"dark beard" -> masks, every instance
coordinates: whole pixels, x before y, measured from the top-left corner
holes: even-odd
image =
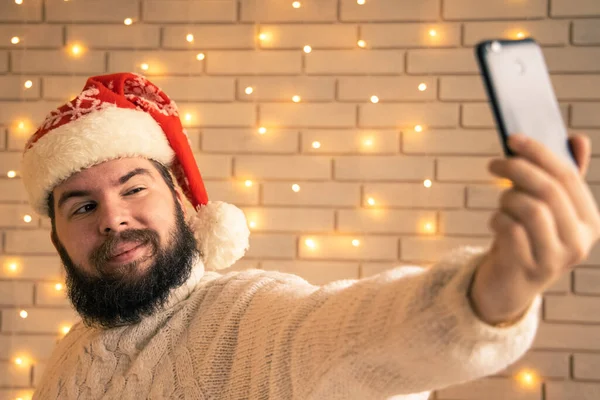
[[[92,276],[86,273],[81,266],[76,266],[53,230],[58,252],[67,271],[66,285],[69,298],[86,325],[107,328],[140,322],[143,317],[151,315],[162,308],[168,299],[171,290],[184,284],[189,277],[198,252],[194,235],[185,220],[180,204],[175,200],[176,225],[171,233],[166,249],[161,249],[158,232],[148,229],[123,231],[116,236],[111,236],[90,256],[90,262],[100,276]],[[106,261],[116,245],[123,242],[143,243],[148,245],[155,260],[142,275],[138,277],[138,267],[142,259],[120,266],[116,271],[105,271]]]

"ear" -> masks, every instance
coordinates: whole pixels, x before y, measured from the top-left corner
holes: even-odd
[[[185,196],[183,195],[178,187],[177,186],[175,190],[177,198],[177,199],[183,211],[184,217],[187,217],[187,208],[185,204]]]

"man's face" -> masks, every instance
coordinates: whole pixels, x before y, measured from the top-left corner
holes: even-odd
[[[56,231],[52,233],[52,240],[61,257],[67,273],[67,285],[69,296],[75,307],[87,323],[109,327],[125,323],[138,322],[143,316],[150,315],[160,307],[168,297],[170,290],[183,284],[190,274],[193,258],[197,255],[195,239],[185,220],[180,194],[172,191],[151,162],[142,158],[125,158],[106,162],[77,173],[55,188],[53,192]]]

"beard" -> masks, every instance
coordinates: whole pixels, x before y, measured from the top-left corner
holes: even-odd
[[[196,247],[196,239],[184,218],[181,206],[175,200],[175,224],[165,248],[161,248],[158,232],[150,229],[130,229],[108,237],[106,241],[90,255],[90,263],[97,272],[97,276],[90,275],[80,266],[75,264],[58,238],[55,230],[52,231],[58,251],[66,271],[66,285],[68,297],[86,325],[107,328],[136,323],[160,310],[167,302],[171,290],[184,284],[189,277],[196,257],[199,253]],[[131,243],[147,245],[151,250],[150,255],[155,261],[144,271],[140,273],[140,266],[147,258],[142,257],[132,262],[120,265],[115,268],[108,268],[106,264],[116,247],[123,243]]]

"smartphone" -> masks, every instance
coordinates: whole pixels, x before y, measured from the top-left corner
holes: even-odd
[[[476,56],[483,80],[490,102],[504,152],[507,157],[516,156],[507,144],[508,137],[512,134],[522,133],[542,143],[577,170],[577,163],[568,143],[568,133],[553,88],[541,48],[533,38],[518,40],[487,40],[476,44]]]

